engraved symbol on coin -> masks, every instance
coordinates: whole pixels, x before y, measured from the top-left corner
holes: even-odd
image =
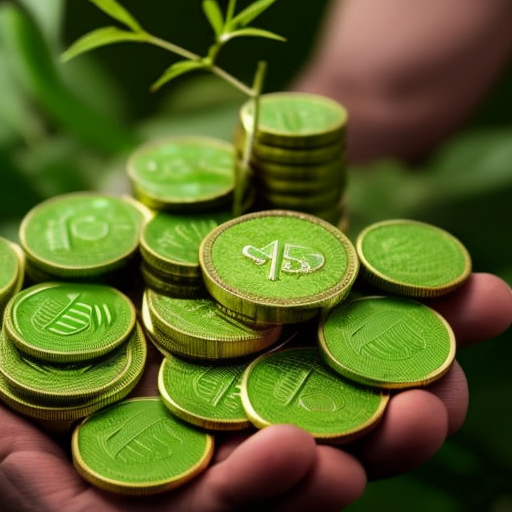
[[[68,212],[57,219],[52,219],[48,221],[46,235],[49,249],[53,252],[62,251],[70,251],[72,248],[72,240],[75,239],[89,242],[99,240],[107,236],[110,230],[108,222],[93,215],[87,215],[78,217],[73,219],[73,212]]]
[[[88,304],[79,300],[81,294],[77,293],[71,293],[67,295],[67,302],[61,301],[54,298],[47,298],[43,302],[36,310],[31,318],[32,325],[38,330],[45,331],[64,336],[74,335],[91,328],[108,327],[112,322],[112,315],[110,309],[107,304]]]
[[[312,248],[296,244],[282,243],[278,240],[276,240],[259,249],[251,245],[245,246],[242,250],[243,255],[251,259],[258,265],[263,265],[270,261],[270,267],[268,277],[269,280],[276,281],[280,279],[281,271],[290,274],[305,274],[314,272],[322,268],[325,262],[325,257],[319,252]]]
[[[314,365],[308,369],[298,369],[294,372],[285,372],[284,376],[279,379],[274,389],[274,397],[284,405],[289,406],[297,406],[309,412],[327,413],[331,412],[335,412],[345,407],[345,400],[340,396],[336,396],[336,399],[326,393],[316,385],[310,386],[308,382],[314,374],[320,374],[322,378],[333,379],[320,365]]]
[[[175,257],[187,261],[197,259],[198,247],[206,235],[218,225],[214,220],[201,220],[185,224],[179,224],[175,226],[173,230],[169,229],[164,230],[157,241],[159,248],[164,251],[171,253]]]
[[[409,359],[426,348],[426,341],[419,325],[410,315],[399,317],[400,312],[390,310],[376,313],[368,317],[365,322],[357,326],[350,335],[350,345],[359,356],[370,356],[391,361],[396,360]]]
[[[166,418],[148,419],[144,412],[140,412],[129,418],[113,430],[107,430],[104,435],[99,437],[99,442],[103,449],[113,460],[117,460],[127,464],[138,464],[171,458],[174,454],[173,445],[177,443],[181,444],[182,440],[175,435]]]
[[[221,404],[231,410],[235,410],[239,408],[240,404],[240,386],[239,381],[241,372],[234,376],[228,381],[224,381],[215,375],[215,369],[208,368],[195,377],[193,383],[194,390],[199,398],[203,399],[208,403],[215,407]]]

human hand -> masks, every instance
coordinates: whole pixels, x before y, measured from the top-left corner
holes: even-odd
[[[293,426],[281,425],[270,427],[258,432],[254,431],[218,436],[216,455],[210,466],[205,472],[182,488],[162,495],[137,498],[114,495],[89,486],[73,469],[66,451],[55,440],[4,407],[0,405],[0,489],[3,511],[72,512],[82,510],[102,512],[130,511],[216,512],[245,511],[258,506],[266,510],[291,511],[309,511],[314,508],[325,512],[338,511],[360,496],[364,489],[367,476],[377,478],[405,472],[425,462],[439,449],[448,435],[456,431],[464,421],[468,400],[466,380],[460,367],[456,362],[451,370],[439,381],[423,389],[413,389],[398,393],[391,398],[383,419],[376,429],[362,439],[339,449],[333,446],[317,445],[308,434]],[[443,298],[433,300],[428,303],[446,317],[454,329],[459,347],[479,342],[497,335],[504,331],[512,321],[512,293],[503,281],[489,274],[474,274],[462,288]],[[145,380],[137,391],[143,394],[155,394],[156,373],[159,363],[158,356],[149,359]]]

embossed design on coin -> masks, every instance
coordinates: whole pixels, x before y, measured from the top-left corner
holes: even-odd
[[[215,407],[222,403],[228,409],[233,410],[240,406],[240,379],[242,371],[229,376],[226,381],[220,381],[216,378],[216,368],[206,368],[193,378],[193,389],[199,399],[203,400]]]
[[[76,334],[89,329],[93,330],[106,329],[112,324],[112,314],[108,304],[104,303],[100,304],[89,304],[81,300],[81,293],[71,293],[66,296],[67,302],[50,297],[46,298],[40,306],[38,306],[31,318],[31,323],[37,331],[47,331],[59,335],[67,336]]]
[[[359,356],[369,356],[379,359],[393,360],[408,359],[414,356],[426,348],[427,344],[422,325],[418,323],[414,315],[405,314],[401,311],[390,310],[378,312],[368,317],[366,321],[361,323],[355,320],[353,331],[348,338],[351,346]]]
[[[242,385],[242,402],[245,410],[252,423],[260,428],[274,424],[287,423],[295,424],[311,433],[315,438],[337,442],[354,439],[374,426],[381,416],[388,400],[388,396],[367,388],[357,387],[322,365],[318,351],[313,348],[297,348],[272,353],[261,356],[249,365],[243,376]]]
[[[5,314],[5,327],[7,335],[19,350],[37,358],[54,362],[73,362],[84,361],[101,356],[123,343],[132,332],[135,324],[135,308],[128,298],[111,286],[71,283],[43,283],[26,289],[15,297]]]
[[[325,262],[325,257],[321,253],[310,248],[302,245],[286,243],[282,243],[278,240],[274,240],[260,249],[250,245],[243,246],[242,254],[251,259],[258,265],[263,265],[270,261],[270,269],[268,275],[268,279],[274,281],[279,280],[281,271],[292,274],[305,274],[314,272],[322,268]]]
[[[96,276],[122,266],[137,249],[143,217],[141,211],[132,204],[117,197],[90,193],[74,193],[55,197],[43,202],[32,209],[24,218],[20,227],[20,241],[31,263],[37,270],[61,277],[75,276],[80,277]]]
[[[206,467],[213,453],[213,441],[212,437],[179,421],[166,409],[159,398],[145,398],[125,401],[98,412],[89,417],[74,430],[72,442],[73,463],[80,474],[88,481],[107,490],[128,494],[147,494],[165,491],[183,484],[191,479]]]
[[[428,384],[443,375],[449,368],[455,356],[455,340],[453,332],[447,322],[437,313],[423,304],[409,299],[394,297],[367,297],[340,304],[325,314],[320,323],[319,330],[320,351],[326,363],[343,376],[363,384],[387,388],[401,388]]]
[[[462,284],[471,273],[471,260],[468,252],[461,242],[449,233],[435,226],[415,221],[398,219],[380,222],[370,225],[359,234],[356,245],[361,264],[362,274],[366,279],[381,289],[402,295],[414,297],[434,297],[448,293]]]
[[[242,406],[240,394],[241,380],[246,364],[241,363],[233,364],[216,364],[186,361],[175,357],[167,357],[162,363],[160,370],[158,382],[159,390],[165,405],[180,418],[195,425],[214,430],[232,430],[245,428],[250,425]]]

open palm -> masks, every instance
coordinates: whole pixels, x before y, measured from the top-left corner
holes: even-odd
[[[456,363],[444,378],[425,389],[412,389],[393,395],[380,425],[366,437],[341,449],[315,443],[309,434],[291,425],[278,425],[261,430],[217,436],[216,456],[209,468],[197,478],[180,489],[162,495],[147,497],[124,497],[102,491],[91,486],[75,472],[68,453],[69,436],[54,437],[0,405],[0,492],[3,511],[73,512],[83,511],[108,512],[123,511],[224,512],[257,509],[301,512],[316,509],[325,512],[338,511],[361,495],[368,477],[375,478],[402,473],[428,460],[439,448],[449,434],[457,430],[464,421],[468,399],[466,380],[460,367]],[[429,303],[446,317],[454,329],[459,347],[493,337],[504,331],[512,321],[512,295],[507,285],[497,277],[487,274],[474,274],[460,290]],[[138,394],[154,395],[159,358],[154,355],[149,360],[144,380],[136,390]]]

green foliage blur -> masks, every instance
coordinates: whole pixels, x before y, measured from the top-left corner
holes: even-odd
[[[138,143],[158,137],[185,134],[210,135],[230,140],[243,95],[204,72],[177,80],[154,95],[149,92],[150,85],[172,61],[172,55],[146,45],[131,43],[102,48],[62,65],[58,56],[83,33],[113,23],[87,0],[0,0],[0,235],[16,240],[19,222],[28,209],[47,197],[75,190],[92,189],[122,192],[129,191],[124,169],[127,156]],[[512,65],[467,126],[422,163],[412,168],[394,160],[377,162],[363,169],[350,169],[347,197],[351,220],[351,237],[370,222],[395,217],[407,217],[434,223],[459,236],[472,254],[475,270],[495,273],[512,283]],[[349,508],[353,512],[381,510],[512,512],[512,415],[508,412],[512,399],[512,332],[484,344],[461,352],[458,358],[468,374],[472,400],[467,422],[430,463],[406,476],[372,484],[363,498]],[[258,60],[269,61],[265,92],[285,89],[310,53],[327,0],[281,0],[261,17],[261,27],[284,35],[289,42],[243,39],[224,50],[218,63],[245,82],[250,83]],[[123,0],[123,4],[154,33],[200,54],[212,43],[212,33],[202,13],[200,0]]]

